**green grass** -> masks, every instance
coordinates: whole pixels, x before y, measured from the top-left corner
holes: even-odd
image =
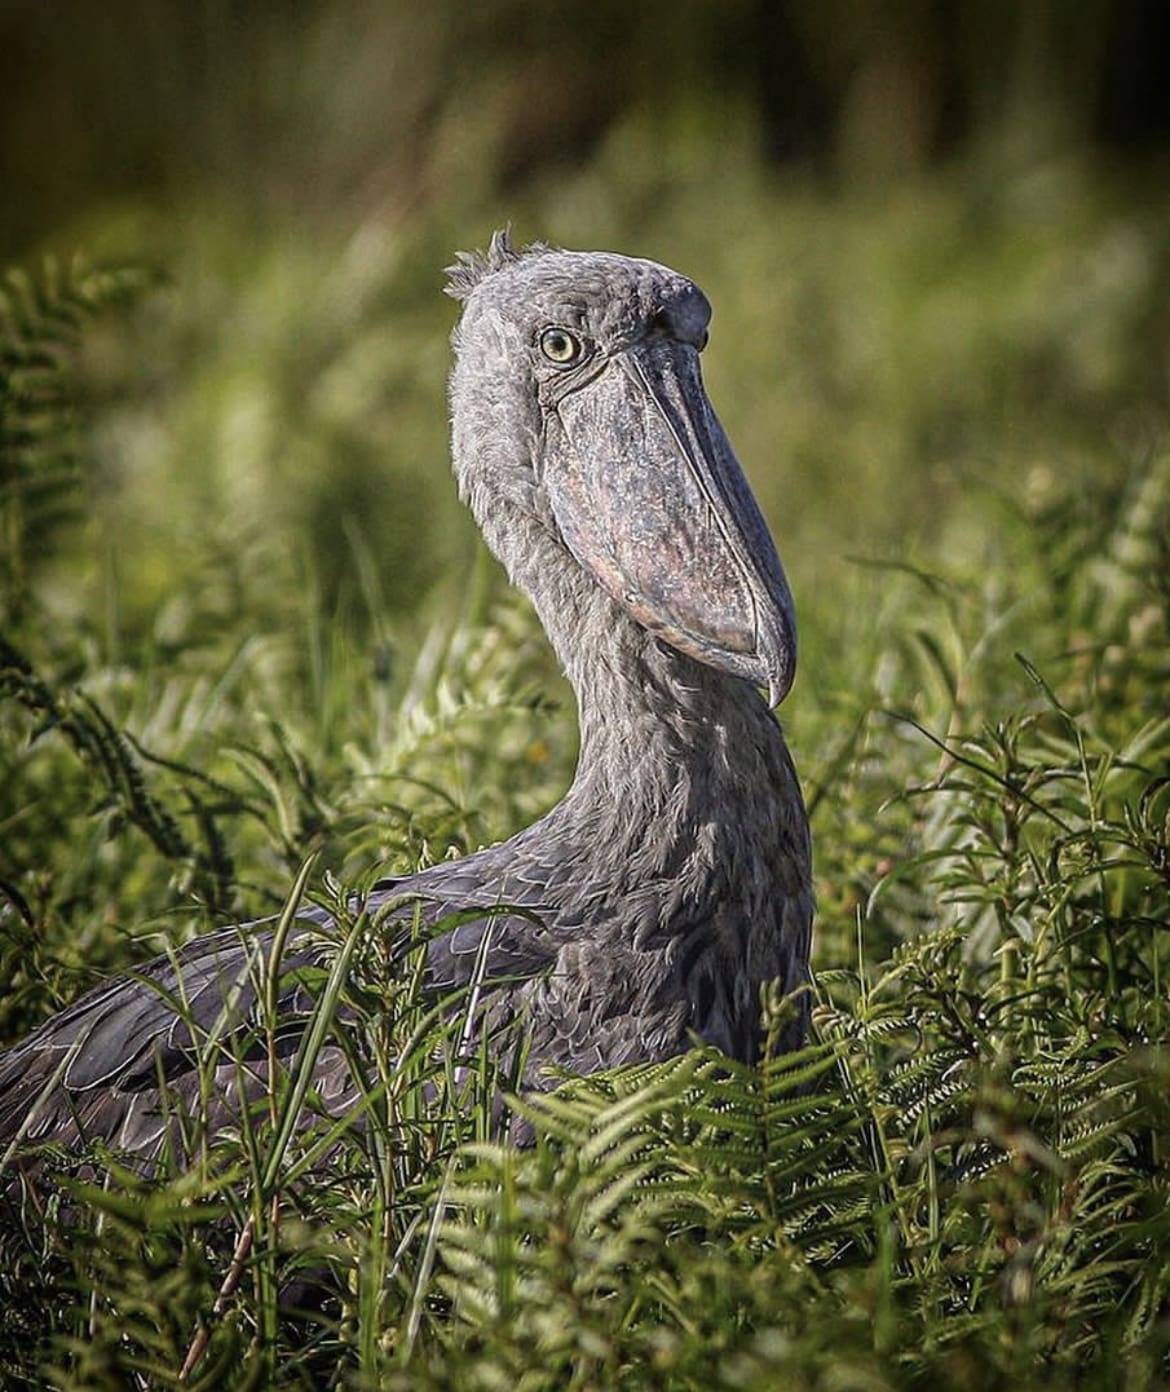
[[[500,1144],[489,1060],[458,1068],[455,1025],[428,1012],[410,972],[388,981],[375,959],[323,977],[308,1052],[342,1001],[367,1124],[332,1131],[284,1074],[237,1136],[191,1136],[197,1164],[150,1180],[60,1157],[61,1200],[12,1215],[0,1265],[0,1383],[67,1388],[174,1387],[198,1329],[209,1335],[191,1387],[754,1388],[1170,1386],[1167,979],[1170,962],[1170,455],[1166,451],[1164,195],[1143,208],[1085,170],[1053,167],[998,181],[974,168],[875,201],[774,184],[710,139],[677,150],[634,120],[619,127],[591,169],[546,177],[517,195],[519,229],[655,255],[695,273],[717,306],[707,374],[715,402],[771,517],[802,616],[802,671],[784,715],[812,808],[818,894],[816,1034],[807,1051],[755,1073],[697,1054],[518,1102],[538,1140],[523,1153]],[[4,535],[0,839],[0,1034],[12,1041],[93,982],[216,924],[281,909],[311,855],[310,893],[339,907],[339,953],[354,932],[344,891],[508,835],[553,802],[576,755],[572,705],[531,616],[481,555],[445,472],[443,307],[436,273],[457,240],[443,219],[312,244],[285,230],[241,237],[219,211],[160,238],[167,278],[75,268],[6,284],[0,334],[0,522]],[[325,1271],[334,1294],[298,1317],[278,1292]],[[215,1311],[242,1230],[252,1244]],[[700,191],[742,236],[699,217]],[[328,1183],[308,1168],[328,1149]]]

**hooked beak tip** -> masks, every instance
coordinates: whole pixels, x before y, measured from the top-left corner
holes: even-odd
[[[768,705],[774,711],[790,691],[796,674],[796,617],[783,575],[779,575],[781,593],[775,594],[775,607],[764,619],[761,631],[757,628],[757,653],[768,688]]]
[[[768,635],[771,640],[763,643],[764,673],[767,679],[769,708],[776,709],[788,695],[794,681],[796,666],[795,624],[789,612],[787,622],[779,629]]]
[[[780,705],[791,690],[792,680],[788,672],[780,673],[774,671],[769,673],[768,688],[768,703],[770,708],[774,709]]]

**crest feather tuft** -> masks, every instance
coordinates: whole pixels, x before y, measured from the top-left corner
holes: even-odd
[[[465,300],[483,279],[531,253],[548,250],[544,244],[536,243],[518,250],[512,245],[510,225],[493,232],[487,251],[457,252],[455,263],[444,270],[448,278],[445,293],[458,300]]]

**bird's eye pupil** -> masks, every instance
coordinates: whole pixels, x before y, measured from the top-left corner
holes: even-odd
[[[566,365],[576,361],[581,351],[580,341],[572,334],[565,330],[557,328],[549,328],[541,335],[540,346],[543,353],[550,361],[559,365]]]

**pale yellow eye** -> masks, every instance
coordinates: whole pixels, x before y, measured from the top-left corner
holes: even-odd
[[[567,366],[573,364],[581,357],[582,345],[579,339],[567,330],[552,326],[542,332],[540,340],[541,351],[548,360],[559,366]]]

